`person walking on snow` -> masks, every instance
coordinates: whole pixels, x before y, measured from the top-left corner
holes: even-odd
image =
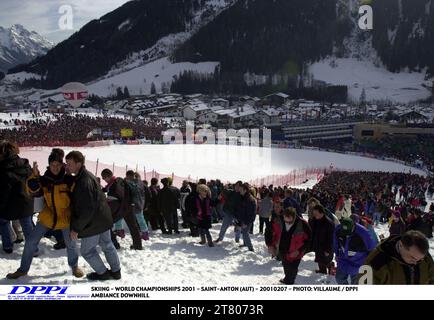
[[[294,208],[288,208],[284,210],[283,215],[280,221],[274,221],[272,225],[272,232],[268,234],[265,240],[269,250],[273,256],[279,255],[281,258],[285,276],[280,282],[286,285],[294,285],[298,272],[298,268],[302,258],[309,251],[311,238],[311,229],[306,221],[298,216]]]
[[[241,201],[238,205],[236,209],[235,218],[241,226],[241,232],[243,239],[243,244],[241,247],[247,246],[249,251],[254,251],[253,245],[252,245],[249,233],[252,224],[255,219],[256,215],[256,202],[254,198],[250,192],[250,187],[248,183],[244,183],[240,189]]]
[[[72,240],[77,240],[81,237],[81,253],[84,258],[92,268],[95,271],[86,275],[89,280],[97,280],[101,281],[113,279],[117,280],[121,279],[121,266],[117,252],[112,242],[110,233],[113,223],[111,212],[104,194],[99,185],[95,176],[85,168],[85,159],[82,153],[78,151],[72,151],[66,157],[67,167],[66,165],[67,172],[75,177],[75,183],[72,189],[71,198],[71,231],[70,235]],[[102,250],[110,267],[111,270],[107,269],[97,250],[98,245]]]

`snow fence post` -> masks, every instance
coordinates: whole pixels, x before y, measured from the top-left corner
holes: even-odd
[[[99,158],[97,158],[96,166],[95,171],[95,176],[97,176],[99,163]]]

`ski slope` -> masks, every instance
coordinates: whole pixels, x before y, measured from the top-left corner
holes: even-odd
[[[88,169],[95,173],[96,169],[96,161],[99,160],[98,175],[104,167],[112,168],[115,163],[115,174],[124,175],[126,167],[133,170],[137,168],[140,173],[146,168],[147,173],[153,170],[161,174],[173,174],[180,177],[219,179],[226,181],[242,180],[249,181],[271,175],[285,175],[295,170],[311,168],[328,168],[332,164],[334,168],[345,170],[398,172],[410,172],[425,175],[423,171],[397,163],[350,155],[310,150],[265,148],[218,145],[114,145],[110,146],[91,148],[76,148],[86,156]],[[39,163],[40,167],[46,166],[50,151],[49,147],[33,151],[23,149],[22,156]],[[66,153],[73,149],[64,148]]]

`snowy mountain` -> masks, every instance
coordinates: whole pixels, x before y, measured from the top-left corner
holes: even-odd
[[[431,57],[434,52],[432,44],[432,33],[428,32],[434,26],[433,1],[429,0],[418,0],[410,3],[403,1],[364,1],[372,4],[374,15],[374,29],[371,33],[357,28],[359,0],[338,0],[336,9],[339,17],[344,20],[350,31],[342,43],[338,43],[334,46],[332,54],[320,60],[309,64],[305,71],[304,84],[309,87],[312,80],[319,80],[331,84],[348,86],[348,95],[351,101],[358,102],[364,90],[369,100],[381,101],[386,99],[402,103],[406,103],[420,99],[428,99],[432,94],[434,68],[433,59],[427,57],[426,53],[431,51]]]
[[[119,8],[96,20],[89,22],[78,32],[52,49],[43,57],[38,58],[30,64],[13,69],[12,73],[24,71],[45,76],[43,80],[43,88],[57,88],[69,81],[76,81],[89,82],[104,76],[115,69],[126,69],[144,64],[168,55],[173,48],[177,47],[204,25],[209,22],[217,15],[232,4],[236,0],[139,0],[127,2]]]
[[[424,99],[431,95],[432,82],[424,82],[434,75],[434,33],[434,1],[428,0],[402,1],[391,0],[375,1],[362,1],[371,4],[374,13],[373,30],[365,31],[358,27],[360,0],[336,0],[324,1],[310,0],[274,1],[258,0],[240,1],[229,10],[223,13],[180,47],[174,54],[175,62],[190,61],[219,61],[222,65],[219,85],[248,93],[255,90],[264,93],[271,91],[289,91],[303,83],[304,87],[318,84],[351,85],[359,85],[360,91],[349,88],[348,95],[351,100],[357,100],[365,86],[368,99],[375,99],[381,98],[406,102],[412,99]],[[337,59],[349,59],[358,66],[348,73],[345,69],[334,68],[334,72],[339,81],[329,81],[326,74],[318,74],[309,68],[316,63],[327,63]],[[393,90],[380,90],[384,79],[389,80],[383,86]],[[377,81],[372,81],[371,75],[382,75]],[[393,78],[399,78],[398,84],[394,82]],[[410,82],[416,78],[418,82]],[[387,95],[392,91],[393,96]]]
[[[234,93],[264,95],[274,91],[284,91],[295,97],[321,100],[321,94],[332,97],[335,89],[338,94],[336,99],[358,101],[364,90],[367,100],[392,100],[403,103],[428,98],[432,95],[432,79],[434,72],[434,0],[399,1],[395,0],[374,1],[370,0],[272,0],[137,0],[128,3],[97,20],[92,21],[71,37],[29,64],[12,69],[9,73],[34,74],[34,79],[26,76],[25,87],[56,89],[70,81],[86,82],[97,95],[111,95],[116,88],[124,83],[133,88],[132,94],[149,93],[153,82],[159,91],[168,91],[172,88],[189,87],[190,93],[200,90],[206,93]],[[366,32],[358,28],[359,6],[367,3],[372,6],[374,14],[374,29]],[[315,87],[314,91],[306,92],[305,87]]]
[[[17,24],[9,28],[0,27],[0,71],[5,71],[17,65],[27,63],[39,56],[45,55],[53,46],[53,43],[47,40],[34,31],[29,31],[21,25]]]

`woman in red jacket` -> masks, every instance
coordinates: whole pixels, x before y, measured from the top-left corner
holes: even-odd
[[[302,258],[308,251],[310,247],[311,231],[309,224],[303,219],[297,216],[295,209],[290,207],[285,210],[281,221],[274,221],[272,225],[272,232],[271,239],[266,239],[270,252],[274,255],[279,254],[282,260],[285,276],[280,282],[287,285],[293,285],[295,281],[298,272],[298,268]]]

